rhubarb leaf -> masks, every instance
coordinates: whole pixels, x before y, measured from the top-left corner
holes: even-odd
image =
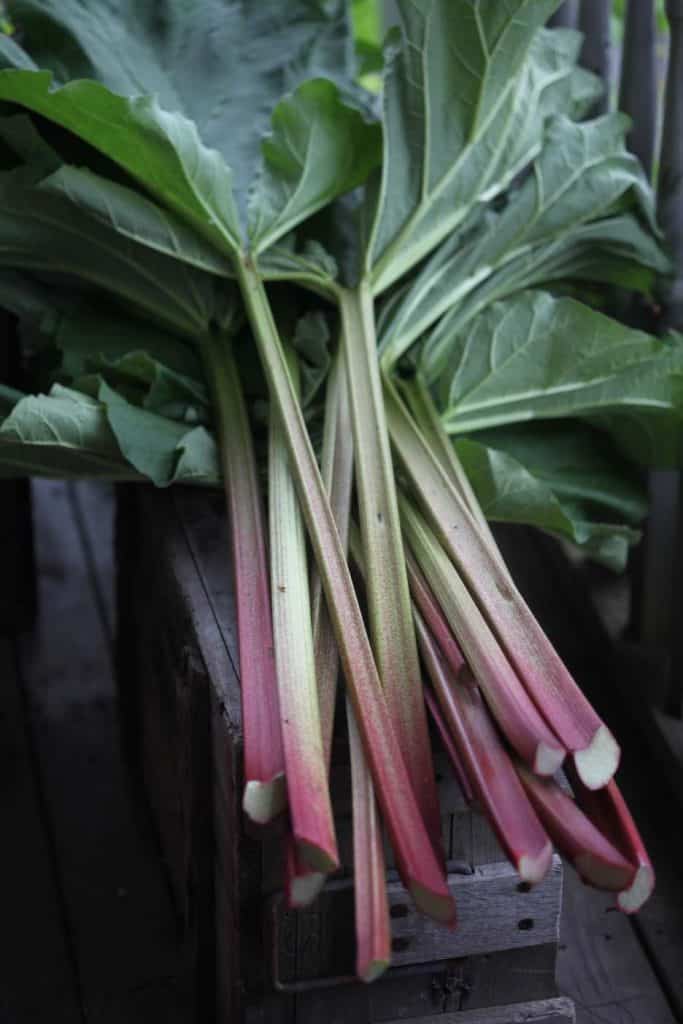
[[[99,386],[98,397],[105,409],[107,420],[125,459],[142,475],[148,478],[157,486],[166,486],[177,481],[218,484],[220,480],[217,448],[213,438],[204,427],[190,428],[133,405],[102,381]]]
[[[47,271],[73,277],[117,295],[125,302],[145,312],[148,316],[178,331],[193,334],[205,330],[215,311],[215,278],[164,254],[134,244],[119,231],[117,224],[94,218],[74,204],[62,190],[43,188],[40,171],[36,181],[32,169],[19,168],[0,175],[0,265],[37,272]]]
[[[317,79],[302,84],[294,95],[283,100],[275,109],[272,120],[272,132],[263,143],[264,167],[262,177],[250,200],[250,239],[255,254],[263,251],[301,222],[335,198],[361,184],[381,160],[381,136],[378,125],[369,123],[360,111],[345,103],[334,83],[325,79]]]
[[[89,379],[100,375],[116,390],[134,404],[168,418],[191,424],[209,422],[209,399],[200,360],[195,350],[175,337],[148,324],[128,318],[115,309],[82,306],[63,315],[51,324],[54,342],[62,354],[60,373],[74,389],[92,393],[93,386]]]
[[[25,48],[39,67],[51,70],[58,81],[97,79],[115,93],[128,96],[155,95],[162,109],[181,113],[194,122],[205,146],[218,151],[233,170],[238,206],[242,208],[258,162],[260,138],[267,129],[272,110],[283,94],[307,78],[322,74],[347,81],[354,71],[353,43],[345,0],[259,0],[258,5],[248,0],[128,0],[114,4],[106,0],[14,0],[13,15],[21,27]]]
[[[596,560],[620,572],[625,566],[629,546],[637,541],[639,534],[632,524],[644,516],[646,509],[645,495],[626,465],[620,473],[621,464],[617,454],[614,463],[600,453],[601,439],[586,426],[563,424],[540,424],[545,430],[507,428],[485,432],[470,439],[459,439],[456,443],[457,452],[485,515],[491,521],[525,524],[539,528],[572,542]],[[592,442],[599,448],[585,447]]]
[[[587,123],[576,124],[564,116],[555,118],[548,127],[543,148],[523,186],[509,195],[508,203],[500,212],[475,210],[459,230],[431,256],[383,324],[382,343],[384,365],[391,365],[427,330],[441,318],[429,336],[421,358],[421,370],[430,382],[436,380],[443,367],[453,333],[492,301],[528,287],[574,278],[621,283],[644,290],[652,286],[655,273],[666,273],[671,266],[651,231],[655,199],[636,160],[625,148],[626,119],[615,113]],[[626,209],[620,215],[612,215],[617,207]],[[649,225],[645,230],[635,212]]]
[[[101,404],[85,396],[56,385],[49,395],[31,395],[21,398],[0,426],[0,475],[7,476],[40,475],[56,477],[103,477],[109,479],[133,479],[138,477],[122,456]]]
[[[49,72],[0,71],[0,100],[16,103],[60,125],[94,147],[126,171],[153,195],[176,213],[221,251],[231,255],[240,248],[240,225],[233,197],[231,172],[218,153],[204,145],[194,123],[179,113],[170,113],[162,109],[155,97],[139,96],[130,99],[114,94],[96,81],[76,81],[56,89]]]
[[[376,198],[373,223],[366,254],[366,275],[372,275],[375,291],[381,291],[414,266],[457,227],[478,200],[491,197],[509,184],[520,155],[515,145],[520,134],[524,135],[524,162],[529,161],[530,127],[536,126],[539,142],[543,127],[542,94],[530,95],[524,62],[538,30],[557,5],[556,0],[511,0],[503,5],[492,0],[398,0],[399,27],[392,36],[384,92],[384,153],[382,178]],[[542,108],[530,114],[530,101]]]
[[[679,431],[671,429],[683,419],[683,342],[680,338],[658,339],[636,330],[630,329],[569,298],[555,298],[547,293],[530,291],[490,306],[453,338],[449,355],[449,368],[443,379],[443,424],[450,434],[463,434],[491,427],[534,420],[567,417],[592,418],[617,435],[629,424],[631,435],[635,427],[660,441],[660,457],[667,461]],[[640,457],[636,448],[631,457]]]

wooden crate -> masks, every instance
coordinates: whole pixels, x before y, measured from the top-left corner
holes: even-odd
[[[383,979],[368,987],[353,980],[353,896],[351,879],[335,876],[312,909],[297,913],[287,911],[280,890],[278,834],[263,841],[247,834],[240,809],[241,735],[236,639],[227,535],[221,498],[190,491],[154,492],[143,487],[122,490],[119,505],[119,675],[126,738],[149,795],[196,979],[197,1021],[299,1024],[412,1020],[418,1022],[512,1024],[519,1021],[573,1022],[571,1002],[557,998],[554,978],[562,879],[559,860],[543,885],[527,892],[505,859],[484,821],[465,806],[445,767],[438,764],[450,885],[458,905],[459,925],[452,933],[417,915],[399,882],[389,874],[394,966]],[[349,844],[347,770],[343,764],[333,767],[333,793],[343,859]]]

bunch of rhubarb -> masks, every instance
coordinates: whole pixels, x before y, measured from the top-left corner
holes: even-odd
[[[352,783],[358,975],[371,981],[391,962],[383,841],[386,832],[401,879],[421,911],[451,926],[456,915],[441,844],[441,819],[432,759],[430,721],[445,746],[464,793],[487,816],[524,882],[541,882],[556,846],[587,882],[615,891],[620,908],[635,911],[653,890],[652,866],[615,782],[619,746],[562,663],[510,577],[488,522],[497,519],[536,525],[619,570],[645,511],[641,467],[679,459],[683,342],[627,328],[608,314],[623,291],[639,292],[646,303],[670,265],[660,245],[651,188],[625,144],[626,120],[617,113],[586,121],[600,84],[577,64],[579,34],[544,26],[559,0],[397,0],[398,22],[371,60],[382,69],[380,97],[362,88],[345,0],[186,0],[91,0],[16,0],[9,7],[16,35],[0,38],[0,303],[18,315],[36,393],[0,388],[0,472],[225,487],[239,639],[244,739],[244,812],[256,827],[281,819],[287,894],[293,907],[308,904],[340,862],[328,782],[336,708],[345,708]]]

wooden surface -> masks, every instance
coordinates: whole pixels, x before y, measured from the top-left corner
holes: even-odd
[[[209,1024],[210,1017],[197,1018],[189,1007],[188,980],[165,892],[163,869],[141,808],[132,800],[120,760],[106,635],[112,624],[111,565],[106,538],[111,530],[111,499],[106,489],[43,484],[37,487],[42,598],[40,628],[23,642],[19,660],[14,642],[0,640],[1,696],[0,738],[1,790],[4,811],[0,866],[6,885],[3,900],[3,954],[0,960],[0,1023],[5,1024],[82,1024],[86,1021]],[[683,900],[680,895],[683,854],[667,796],[639,757],[638,739],[629,736],[613,707],[608,716],[627,746],[621,781],[653,854],[659,884],[652,902],[634,919],[623,918],[608,907],[604,897],[580,886],[567,872],[559,967],[560,990],[577,1001],[578,1024],[656,1024],[683,1019]],[[499,1024],[570,1020],[561,1003],[541,999],[552,975],[553,949],[539,944],[531,967],[525,950],[444,962],[439,971],[422,976],[411,967],[400,968],[402,992],[408,991],[407,975],[414,977],[410,1014],[445,1024]],[[524,562],[527,594],[543,612],[547,627],[584,685],[600,689],[607,704],[614,690],[604,637],[579,589],[567,586],[566,565],[556,571],[543,545],[524,550],[515,535],[506,554],[513,564],[515,550]],[[376,1009],[376,1019],[392,1023],[390,986],[351,986],[339,989],[333,1013],[328,1000],[323,1014],[316,991],[296,996],[301,1019],[314,1024],[358,1024],[358,988]],[[520,1003],[512,1017],[496,1016],[489,1006],[514,984],[524,993],[533,980],[532,1010]],[[204,625],[214,640],[214,657],[226,656],[218,623]],[[220,781],[219,801],[228,777]],[[115,829],[102,822],[111,815]],[[461,850],[466,860],[469,839]],[[256,1014],[255,1024],[269,1019]]]
[[[36,554],[39,573],[39,616],[35,630],[22,636],[18,648],[25,717],[37,785],[43,842],[49,846],[55,895],[46,894],[43,910],[31,900],[21,909],[3,899],[3,950],[11,934],[33,936],[34,948],[26,958],[23,975],[10,970],[5,952],[0,961],[0,992],[6,1001],[34,1000],[36,1010],[7,1017],[7,1024],[21,1024],[25,1021],[82,1020],[92,1024],[146,1024],[158,1016],[171,1024],[187,1021],[187,1001],[181,948],[153,834],[142,808],[132,800],[121,759],[109,638],[111,623],[106,621],[102,594],[111,594],[111,494],[45,481],[35,485]],[[25,834],[26,879],[37,899],[50,873],[36,869],[33,878],[29,861],[39,856],[41,842]],[[58,922],[71,973],[61,968],[59,947],[50,954],[42,948]],[[97,525],[97,556],[89,559],[82,527],[84,520]],[[64,997],[56,999],[56,977],[61,977]],[[31,801],[29,792],[22,802],[28,816]],[[8,848],[3,821],[3,857]],[[77,1001],[70,1017],[68,997]],[[36,981],[45,975],[45,992]],[[13,875],[2,872],[5,883]],[[12,955],[21,956],[19,944]]]

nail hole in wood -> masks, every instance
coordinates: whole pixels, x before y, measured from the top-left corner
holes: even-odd
[[[390,909],[390,916],[393,918],[402,918],[407,917],[409,913],[409,909],[407,905],[397,904],[399,905],[393,905]]]
[[[518,929],[523,931],[527,931],[533,929],[534,925],[534,920],[531,918],[523,918],[518,923]]]
[[[401,952],[409,948],[411,944],[411,938],[407,937],[397,937],[392,940],[392,952]]]

